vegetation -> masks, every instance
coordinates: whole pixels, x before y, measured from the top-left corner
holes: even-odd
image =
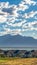
[[[37,58],[37,50],[29,50],[31,51],[23,50],[0,50],[0,58],[11,57],[11,58],[15,57],[26,58]]]
[[[25,50],[0,50],[0,65],[37,65],[37,50],[33,50],[29,51]]]
[[[37,58],[2,58],[4,59],[0,59],[0,65],[37,65]]]

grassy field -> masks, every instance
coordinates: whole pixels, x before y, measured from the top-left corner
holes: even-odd
[[[37,58],[4,58],[6,59],[2,58],[2,60],[0,57],[0,65],[37,65]]]

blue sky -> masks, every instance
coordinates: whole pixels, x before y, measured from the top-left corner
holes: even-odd
[[[6,35],[10,34],[11,36],[20,35],[23,37],[24,36],[29,37],[33,37],[31,38],[37,39],[37,0],[0,0],[0,37]]]
[[[19,4],[20,1],[23,1],[21,0],[0,0],[0,2],[9,2],[11,4],[17,4],[15,5]]]

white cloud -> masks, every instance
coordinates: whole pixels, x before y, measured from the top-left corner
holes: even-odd
[[[30,22],[25,24],[22,26],[26,31],[29,30],[37,30],[37,28],[33,26],[37,25],[37,21],[33,21],[35,22]]]
[[[5,31],[4,32],[0,32],[0,36],[8,34],[13,35],[15,35],[20,34],[21,30],[22,29],[14,29],[12,30],[8,28],[4,28]]]
[[[0,16],[0,23],[2,23],[6,21],[6,17],[2,16]]]
[[[23,11],[29,8],[28,7],[28,6],[23,4],[22,2],[21,5],[20,3],[18,9]]]
[[[31,5],[31,4],[34,5],[36,4],[36,2],[32,0],[22,0],[26,2],[24,3]]]
[[[34,17],[35,18],[34,16],[37,14],[37,11],[32,11],[29,13],[25,13],[24,16],[26,18]]]
[[[3,3],[0,2],[1,7],[0,5],[1,10],[3,8],[9,8],[9,2],[1,2]]]
[[[2,32],[1,30],[0,33],[1,36],[6,34],[10,34],[10,35],[16,35],[18,34],[23,36],[30,36],[35,38],[37,38],[37,37],[35,37],[36,36],[34,32],[32,32],[32,35],[30,35],[30,32],[28,34],[25,34],[26,32],[28,32],[28,31],[33,31],[34,30],[34,31],[37,31],[37,21],[36,20],[31,22],[27,22],[27,20],[25,20],[31,18],[37,19],[37,17],[34,16],[37,14],[37,11],[32,11],[28,13],[24,13],[23,15],[18,13],[18,11],[25,11],[26,9],[29,9],[29,5],[35,5],[36,3],[35,1],[32,1],[32,0],[23,0],[23,1],[21,1],[21,3],[19,3],[19,5],[14,5],[15,4],[11,5],[9,4],[9,2],[2,2],[2,3],[0,3],[0,24],[3,24],[2,27],[5,30]],[[4,25],[3,23],[7,23]],[[22,17],[24,18],[22,19]],[[30,4],[28,5],[28,4]],[[35,35],[35,36],[34,35]]]
[[[27,20],[24,20],[20,22],[13,24],[15,23],[10,23],[10,25],[7,21],[7,23],[9,26],[18,27],[22,26],[26,21]]]
[[[2,23],[6,21],[7,19],[8,13],[3,13],[5,12],[0,11],[0,23]]]

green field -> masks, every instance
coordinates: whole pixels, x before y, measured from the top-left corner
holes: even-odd
[[[37,65],[37,58],[0,58],[0,65]]]

